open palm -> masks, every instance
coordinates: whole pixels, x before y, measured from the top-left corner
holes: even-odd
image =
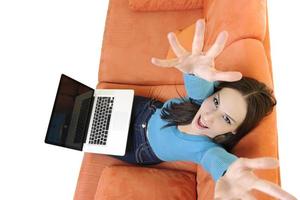
[[[296,200],[296,198],[283,190],[277,185],[271,182],[258,178],[253,172],[254,169],[267,169],[274,168],[278,167],[278,161],[273,158],[258,158],[252,159],[240,158],[232,164],[228,169],[224,176],[219,179],[216,183],[215,192],[215,200],[234,200],[238,199],[249,200],[255,200],[256,198],[251,194],[251,190],[254,189],[261,191],[279,199],[288,200]]]
[[[199,77],[209,81],[236,81],[241,79],[242,75],[240,72],[236,72],[232,71],[228,72],[224,72],[220,71],[215,68],[214,60],[223,50],[225,46],[228,36],[228,32],[224,31],[219,34],[215,42],[210,49],[206,52],[202,52],[204,40],[205,24],[203,20],[198,20],[196,23],[196,27],[192,47],[192,52],[189,52],[182,47],[178,41],[174,33],[168,33],[168,39],[170,44],[177,58],[165,60],[165,59],[152,58],[151,60],[153,64],[162,67],[175,67],[179,70],[185,73],[193,74]]]

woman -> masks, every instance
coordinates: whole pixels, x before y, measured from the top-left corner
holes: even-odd
[[[144,165],[151,164],[157,164],[164,161],[191,161],[201,165],[210,173],[216,182],[215,199],[255,199],[249,192],[252,189],[257,189],[281,199],[295,199],[294,197],[272,183],[259,179],[252,173],[252,169],[261,169],[274,168],[278,166],[277,160],[270,158],[247,159],[243,158],[238,158],[232,154],[228,153],[225,149],[229,150],[265,116],[271,112],[276,101],[271,92],[264,84],[250,78],[245,77],[239,72],[219,72],[214,67],[214,59],[222,52],[228,36],[227,32],[221,32],[212,47],[206,52],[202,52],[204,33],[204,22],[198,19],[191,53],[182,48],[173,33],[168,35],[171,46],[178,58],[170,60],[162,60],[152,57],[152,63],[158,66],[167,67],[175,67],[184,73],[184,80],[188,98],[172,99],[164,103],[143,97],[135,97],[129,137],[125,156],[116,158],[132,163],[136,163]]]

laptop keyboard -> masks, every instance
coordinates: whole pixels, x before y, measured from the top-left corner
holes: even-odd
[[[95,111],[92,124],[91,132],[89,140],[89,144],[106,145],[107,137],[112,110],[114,99],[114,97],[97,97]]]

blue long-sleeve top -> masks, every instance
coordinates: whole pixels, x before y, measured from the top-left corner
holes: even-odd
[[[193,135],[182,132],[176,126],[172,126],[163,128],[168,122],[162,119],[161,118],[161,110],[172,102],[178,103],[183,101],[178,98],[173,98],[165,102],[162,108],[156,110],[149,120],[147,129],[149,142],[155,154],[163,161],[190,161],[202,165],[211,175],[215,181],[219,179],[233,162],[237,159],[237,157],[229,153],[219,145],[213,142],[209,137],[201,135]],[[214,92],[214,82],[210,82],[193,75],[184,74],[184,80],[185,86],[188,96],[187,98],[190,98],[200,105],[200,103]]]

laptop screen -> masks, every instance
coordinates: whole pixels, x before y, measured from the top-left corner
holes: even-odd
[[[91,88],[67,76],[62,74],[61,77],[50,120],[45,140],[46,143],[79,150],[82,150],[83,144],[85,140],[89,122],[90,115],[90,111],[92,107],[93,96],[94,90]]]

